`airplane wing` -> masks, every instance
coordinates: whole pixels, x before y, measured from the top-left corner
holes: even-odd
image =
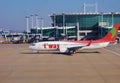
[[[76,50],[80,48],[84,47],[86,46],[76,46],[74,47],[69,47],[68,50]]]
[[[68,48],[69,52],[73,51],[74,54],[75,52],[75,51],[81,48],[88,46],[90,46],[92,42],[92,40],[90,40],[87,45],[81,46],[68,47],[67,50]]]

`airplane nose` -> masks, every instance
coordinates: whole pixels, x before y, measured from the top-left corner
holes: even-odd
[[[35,46],[35,44],[31,44],[29,47],[29,49],[32,49],[33,50]]]
[[[33,47],[31,46],[29,46],[29,49],[33,49]]]

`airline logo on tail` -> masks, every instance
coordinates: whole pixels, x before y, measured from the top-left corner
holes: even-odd
[[[116,41],[116,38],[118,34],[118,30],[120,26],[120,24],[115,24],[115,26],[110,30],[112,31],[108,32],[108,34],[104,37],[101,39],[99,40],[106,41],[110,41],[111,42]]]
[[[115,26],[111,31],[112,35],[111,38],[114,38],[117,33],[117,29],[116,31]]]

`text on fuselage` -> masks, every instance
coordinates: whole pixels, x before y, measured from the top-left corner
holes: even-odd
[[[60,45],[58,44],[45,44],[44,43],[43,48],[55,49],[59,49]]]

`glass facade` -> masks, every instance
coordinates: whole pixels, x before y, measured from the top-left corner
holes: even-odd
[[[99,27],[99,23],[102,22],[106,23],[108,25],[106,26],[111,26],[115,24],[116,23],[120,23],[120,13],[99,13],[95,14],[90,13],[88,14],[64,14],[56,15],[58,14],[51,15],[52,20],[53,22],[53,26],[55,22],[55,25],[60,27],[63,26],[63,22],[64,24],[64,26],[76,26],[76,23],[79,22],[79,29],[82,30],[90,30],[97,29]]]
[[[45,29],[42,30],[43,34],[42,34],[43,36],[54,37],[61,37],[62,34],[64,34],[68,36],[76,36],[77,34],[77,27],[76,25],[78,21],[79,25],[79,30],[82,31],[78,34],[81,36],[87,36],[85,35],[94,36],[92,37],[98,36],[102,37],[109,31],[107,27],[110,27],[115,25],[113,24],[120,23],[120,13],[115,12],[113,13],[114,12],[108,13],[104,13],[100,12],[102,13],[84,13],[86,14],[82,13],[66,14],[65,13],[59,14],[55,14],[51,15],[52,22],[52,26],[54,27]],[[41,34],[41,29],[35,30],[37,29],[31,29],[31,33],[34,34]],[[87,32],[84,31],[93,31],[91,32],[85,33]],[[69,28],[67,27],[72,27],[70,26],[74,26],[73,28]],[[66,27],[64,30],[63,27]]]

